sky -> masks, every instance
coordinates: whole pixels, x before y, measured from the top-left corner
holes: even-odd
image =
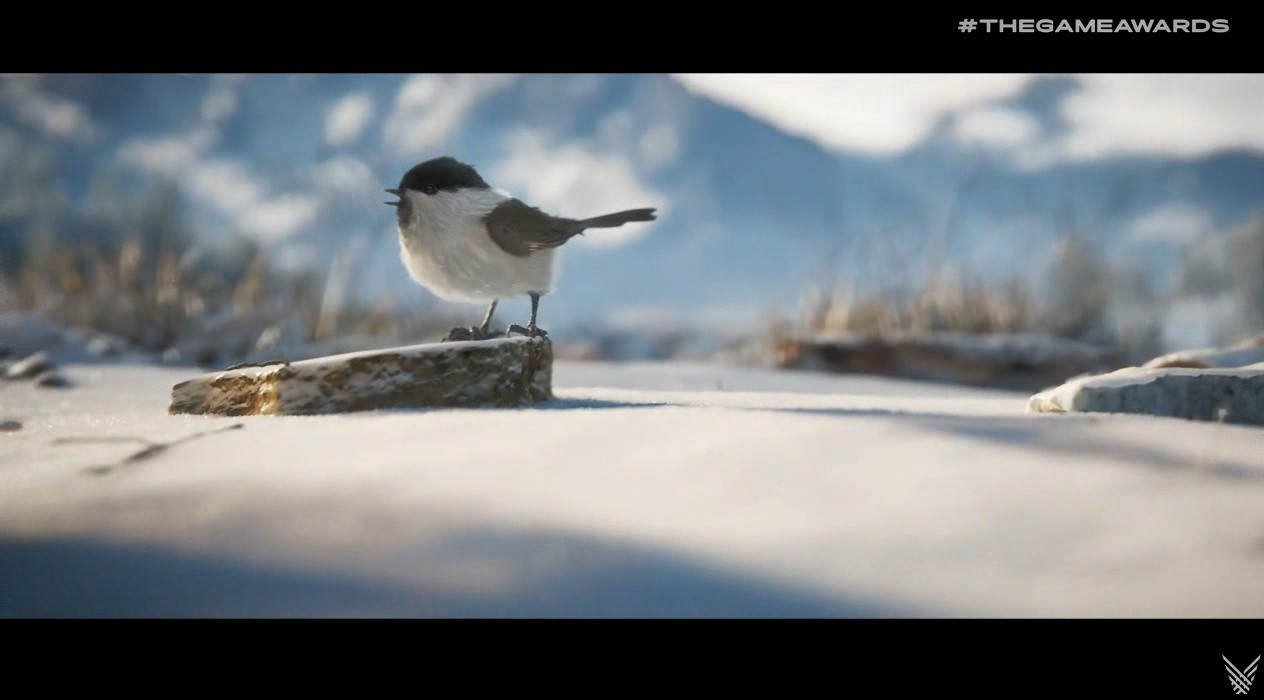
[[[694,93],[736,109],[832,151],[884,158],[907,153],[934,135],[990,149],[1019,168],[1038,170],[1055,165],[1128,155],[1150,155],[1192,158],[1232,149],[1263,153],[1264,76],[1253,74],[1209,75],[1073,75],[1079,86],[1060,98],[1054,118],[1043,122],[1019,102],[1037,74],[678,74],[671,77]],[[449,144],[478,107],[517,84],[522,76],[493,74],[409,75],[388,100],[357,89],[322,107],[324,145],[334,153],[311,170],[309,187],[285,191],[265,181],[247,162],[219,159],[211,153],[238,107],[243,76],[216,76],[193,121],[169,132],[138,134],[119,147],[118,161],[151,174],[185,173],[188,191],[240,227],[266,240],[283,240],[319,217],[321,197],[333,192],[366,194],[378,179],[367,163],[338,152],[376,138],[388,153],[422,155]],[[486,164],[494,183],[545,208],[561,209],[578,200],[597,210],[622,207],[631,200],[669,212],[670,198],[651,184],[653,170],[670,165],[678,153],[680,136],[669,115],[646,125],[636,124],[629,113],[611,113],[593,138],[575,138],[523,119],[523,125],[503,135],[496,161]],[[42,90],[38,80],[12,76],[0,82],[0,103],[19,121],[65,141],[92,141],[106,130],[80,105]],[[1170,221],[1140,222],[1135,235],[1156,240],[1190,228],[1198,213],[1174,210]],[[576,242],[577,246],[618,247],[648,233],[653,227],[635,227]],[[578,75],[567,81],[568,99],[582,99],[596,84]]]
[[[1208,75],[1074,74],[1081,87],[1066,98],[1060,109],[1065,129],[1051,138],[1031,116],[1007,103],[1037,76],[1033,74],[866,74],[852,75],[684,74],[673,76],[692,90],[835,150],[893,156],[917,146],[945,119],[953,118],[950,133],[959,140],[1003,147],[1024,165],[1036,167],[1072,160],[1086,160],[1121,155],[1199,156],[1226,149],[1242,149],[1264,154],[1264,129],[1260,128],[1259,115],[1264,113],[1264,76],[1253,74]]]

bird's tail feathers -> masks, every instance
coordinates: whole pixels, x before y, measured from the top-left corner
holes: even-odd
[[[618,212],[587,219],[580,222],[585,228],[604,228],[617,227],[630,222],[643,222],[656,220],[655,209],[651,208],[643,208]]]

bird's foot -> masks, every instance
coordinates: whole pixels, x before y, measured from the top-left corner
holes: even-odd
[[[486,340],[496,338],[502,335],[480,326],[471,326],[473,327],[453,328],[441,342],[471,341]]]
[[[229,371],[251,367],[266,367],[276,365],[290,365],[289,361],[285,360],[270,360],[265,362],[255,363],[246,362],[235,364],[222,371]]]
[[[545,330],[539,328],[533,324],[524,327],[517,324],[513,324],[508,329],[508,333],[518,333],[527,337],[534,338],[547,338],[548,334]]]

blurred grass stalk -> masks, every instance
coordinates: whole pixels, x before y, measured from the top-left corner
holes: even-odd
[[[993,289],[980,282],[953,283],[935,275],[922,288],[909,292],[893,290],[861,296],[851,287],[810,291],[808,328],[813,332],[886,335],[896,332],[924,332],[947,331],[974,333],[1012,333],[1032,330],[1036,325],[1035,313],[1026,287],[1015,281]]]
[[[1184,332],[1193,321],[1204,337],[1194,342],[1221,346],[1264,331],[1264,215],[1258,214],[1224,231],[1211,231],[1184,244],[1178,264],[1167,279],[1156,279],[1153,272],[1127,260],[1112,264],[1085,236],[1062,235],[1043,271],[1025,271],[1024,276],[990,284],[968,275],[949,275],[943,262],[932,264],[924,282],[899,278],[861,294],[854,283],[825,283],[809,289],[798,321],[777,323],[772,335],[785,340],[796,333],[864,335],[947,332],[977,334],[1034,333],[1092,343],[1106,349],[1120,350],[1135,360],[1145,361],[1161,353],[1190,347]],[[1191,308],[1194,314],[1176,313]]]
[[[23,233],[14,259],[0,260],[0,311],[34,312],[67,326],[118,336],[132,347],[206,365],[235,360],[280,347],[295,347],[340,337],[416,338],[446,324],[437,314],[402,314],[387,298],[366,304],[354,302],[349,294],[365,241],[353,241],[340,252],[325,275],[315,270],[283,271],[270,264],[267,249],[248,238],[236,237],[211,242],[189,233],[181,221],[174,191],[164,190],[152,194],[133,209],[115,207],[107,216],[90,221],[59,221],[31,224]]]
[[[1087,342],[1109,349],[1118,349],[1138,358],[1148,358],[1158,353],[1164,301],[1135,274],[1111,268],[1092,244],[1080,236],[1066,235],[1057,240],[1053,256],[1043,273],[991,282],[952,270],[946,262],[933,256],[924,280],[900,279],[862,292],[854,282],[832,282],[807,289],[801,317],[798,323],[781,323],[774,331],[775,339],[786,340],[795,334],[879,336],[932,333],[991,334],[1038,334]],[[899,269],[918,269],[908,263]]]

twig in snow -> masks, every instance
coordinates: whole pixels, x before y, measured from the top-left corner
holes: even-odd
[[[156,443],[142,438],[126,437],[78,438],[63,438],[53,441],[53,444],[114,443],[125,442],[138,442],[147,444],[144,448],[112,464],[89,467],[84,469],[85,473],[97,476],[106,475],[120,467],[136,463],[153,457],[164,452],[168,449],[182,443],[204,436],[242,428],[245,424],[240,423],[213,430],[202,431],[165,443]]]

